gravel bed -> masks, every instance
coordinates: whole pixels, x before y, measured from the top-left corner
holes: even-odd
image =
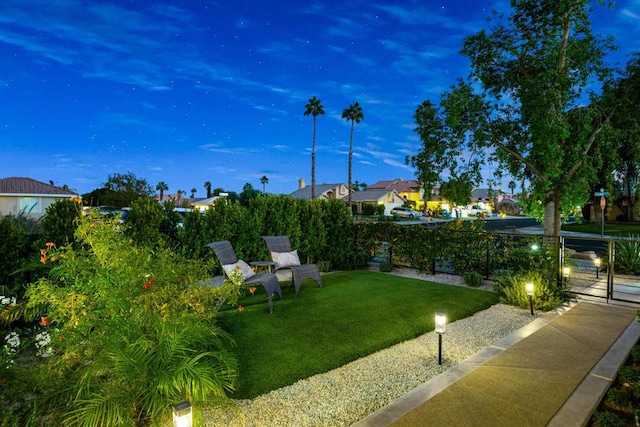
[[[443,346],[443,364],[438,366],[437,343],[437,334],[431,332],[360,359],[326,373],[316,375],[250,400],[234,400],[236,411],[217,410],[205,413],[205,425],[248,426],[349,426],[466,359],[482,349],[532,321],[529,311],[502,304],[497,304],[468,318],[448,324]],[[457,275],[421,275],[410,269],[394,269],[393,274],[415,277],[455,285],[465,285]]]

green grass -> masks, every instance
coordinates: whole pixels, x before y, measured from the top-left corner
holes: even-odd
[[[323,276],[324,288],[318,288],[313,281],[304,281],[299,295],[295,295],[292,286],[283,286],[284,300],[275,299],[273,315],[268,314],[264,293],[258,290],[255,295],[244,297],[240,302],[246,309],[240,313],[234,308],[221,311],[218,317],[222,328],[230,332],[236,341],[241,370],[238,389],[231,397],[245,399],[257,396],[319,373],[325,372],[395,344],[434,330],[435,311],[443,310],[447,313],[448,322],[467,317],[498,302],[496,294],[462,287],[451,286],[374,272],[358,270],[332,273]]]
[[[612,236],[621,236],[625,237],[631,235],[640,235],[640,224],[636,223],[629,223],[619,222],[611,223],[605,222],[604,227],[604,234]],[[576,223],[562,225],[562,230],[577,232],[588,233],[600,235],[602,230],[602,225],[599,223],[585,223],[580,224]]]

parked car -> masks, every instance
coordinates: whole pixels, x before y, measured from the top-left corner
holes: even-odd
[[[489,215],[489,211],[485,209],[478,205],[472,205],[468,210],[468,216],[475,216],[481,218],[485,218]]]
[[[423,215],[422,214],[410,208],[406,207],[396,207],[391,209],[391,215],[401,217],[415,218],[419,218]]]

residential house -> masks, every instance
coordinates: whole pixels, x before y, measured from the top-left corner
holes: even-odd
[[[40,218],[46,213],[46,209],[57,200],[67,198],[79,197],[77,193],[54,185],[34,180],[35,179],[20,177],[0,178],[0,215],[17,215],[21,213],[36,218]]]
[[[217,200],[226,198],[227,193],[221,193],[221,195],[203,199],[198,199],[192,202],[191,205],[193,208],[202,212],[206,211],[214,206]]]
[[[384,215],[391,215],[391,209],[398,206],[402,206],[406,200],[393,189],[370,189],[369,187],[363,191],[356,191],[352,193],[352,202],[356,207],[356,211],[359,215],[363,213],[363,207],[368,204],[376,206],[381,205],[385,206]]]
[[[315,186],[315,199],[343,199],[347,198],[349,192],[347,184],[320,184]],[[289,194],[293,197],[299,199],[311,200],[311,186],[306,186],[305,179],[299,179],[299,189]]]
[[[480,206],[493,212],[504,212],[508,214],[515,214],[519,212],[519,208],[517,202],[513,199],[513,195],[506,193],[500,189],[492,189],[485,188],[481,189],[476,189],[472,191],[472,204],[479,204]]]
[[[416,210],[425,212],[428,208],[434,212],[438,212],[444,209],[448,209],[448,204],[439,197],[439,186],[434,186],[431,191],[431,195],[425,195],[425,190],[417,180],[406,180],[398,178],[393,180],[379,181],[374,184],[367,187],[367,189],[383,189],[394,190],[410,205]]]

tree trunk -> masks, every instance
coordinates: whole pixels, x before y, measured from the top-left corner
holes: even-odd
[[[545,211],[543,227],[543,232],[545,240],[549,243],[557,241],[557,239],[560,235],[561,231],[561,213],[558,201],[558,196],[554,193],[548,193],[545,206]]]
[[[316,131],[316,117],[317,117],[314,113],[313,120],[314,118],[313,131],[312,154],[312,161],[311,182],[311,200],[315,200],[315,153]]]
[[[554,192],[548,192],[546,195],[545,213],[543,227],[543,240],[547,248],[552,255],[551,259],[555,261],[554,269],[557,273],[557,281],[559,287],[562,279],[561,274],[561,269],[563,261],[563,255],[560,248],[561,224],[561,211],[560,198],[558,194]]]

